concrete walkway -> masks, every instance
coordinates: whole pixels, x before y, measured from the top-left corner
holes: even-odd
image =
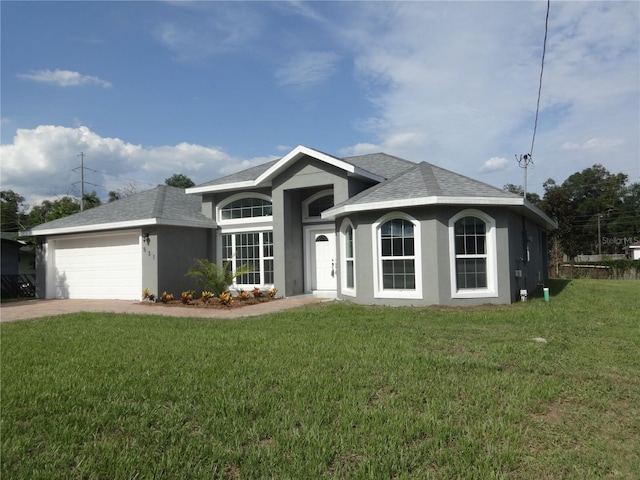
[[[33,300],[7,303],[0,305],[0,321],[4,322],[37,318],[80,312],[105,312],[152,315],[161,315],[175,317],[229,318],[237,318],[255,316],[301,307],[308,304],[321,302],[328,299],[315,297],[308,295],[300,295],[243,307],[226,309],[167,306],[160,303],[156,304],[151,304],[128,300],[71,300],[67,299],[51,300]]]

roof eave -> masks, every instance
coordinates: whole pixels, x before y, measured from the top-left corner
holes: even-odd
[[[523,209],[542,223],[548,228],[553,229],[557,228],[557,224],[545,214],[529,202],[522,198],[494,197],[458,197],[436,196],[423,197],[376,202],[362,203],[350,205],[349,204],[341,205],[328,209],[321,213],[321,218],[331,220],[352,213],[366,211],[434,205],[459,205],[482,206],[499,206],[512,207]]]
[[[20,237],[59,235],[76,233],[97,232],[113,230],[119,230],[156,225],[185,227],[204,228],[212,228],[216,226],[215,222],[209,223],[206,221],[151,218],[149,219],[135,220],[129,221],[67,227],[38,229],[31,229],[20,232]]]
[[[255,181],[244,181],[242,182],[238,182],[232,183],[207,186],[193,187],[185,189],[185,194],[195,194],[212,193],[224,191],[236,190],[249,188],[253,188],[257,185]]]

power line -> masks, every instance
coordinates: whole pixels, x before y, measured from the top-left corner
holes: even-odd
[[[531,146],[529,153],[520,156],[516,155],[516,159],[520,168],[524,168],[524,174],[523,197],[526,198],[527,192],[527,174],[529,166],[533,166],[533,153],[538,122],[542,87],[542,82],[544,67],[544,63],[546,52],[546,48],[548,32],[548,24],[550,8],[550,0],[547,0],[547,6],[545,24],[543,46],[538,92],[533,132]]]
[[[534,146],[537,129],[541,95],[543,74],[547,40],[548,32],[548,26],[550,7],[550,0],[547,0],[547,9],[546,14],[544,36],[542,57],[541,62],[541,66],[539,80],[539,85],[537,101],[535,119],[534,124],[534,128],[532,138],[531,148],[529,153],[532,157],[533,155]]]

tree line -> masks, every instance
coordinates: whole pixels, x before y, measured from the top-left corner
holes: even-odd
[[[95,191],[82,197],[83,204],[81,208],[81,199],[67,195],[61,197],[54,200],[44,200],[40,204],[32,206],[28,211],[24,203],[26,199],[12,190],[1,190],[0,194],[1,208],[0,214],[1,224],[1,231],[11,233],[30,228],[40,224],[68,216],[79,212],[82,208],[86,210],[103,204]],[[196,184],[188,177],[182,174],[174,174],[165,180],[165,185],[181,188],[190,188]],[[137,193],[134,187],[129,186],[122,189],[108,192],[108,202],[112,202],[132,195]]]
[[[527,193],[527,199],[558,223],[558,229],[549,232],[549,241],[570,258],[580,255],[599,254],[603,255],[624,253],[624,248],[630,244],[640,241],[640,182],[630,183],[627,175],[622,173],[612,174],[600,164],[595,165],[573,174],[560,184],[550,177],[543,185],[544,191],[543,196]],[[504,189],[522,195],[522,187],[511,184],[507,184]]]
[[[544,193],[542,197],[536,193],[527,193],[527,199],[558,223],[558,229],[549,232],[550,244],[571,258],[581,254],[609,254],[622,253],[628,244],[640,241],[640,182],[630,183],[627,175],[622,173],[612,174],[600,164],[595,165],[573,174],[560,184],[550,177],[543,185]],[[2,232],[15,232],[46,222],[67,216],[80,211],[80,201],[67,195],[54,201],[46,200],[25,213],[23,197],[10,190],[0,192],[2,203]],[[166,185],[184,188],[194,187],[194,181],[182,174],[175,174],[164,181]],[[101,204],[101,199],[93,192],[84,196],[84,208],[92,208]],[[109,192],[109,202],[134,194],[134,189]],[[504,190],[523,195],[522,186],[506,184]]]

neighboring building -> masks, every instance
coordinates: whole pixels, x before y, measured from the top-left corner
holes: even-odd
[[[0,271],[2,279],[2,285],[1,294],[2,298],[8,298],[33,295],[33,284],[35,277],[35,269],[34,271],[35,258],[32,246],[27,244],[25,241],[15,239],[17,232],[1,232],[1,248],[0,252],[1,260],[1,264]]]
[[[43,237],[40,273],[48,279],[40,296],[90,298],[139,298],[141,290],[179,292],[194,258],[208,258],[217,263],[230,262],[233,268],[248,262],[254,271],[239,278],[234,288],[275,287],[285,296],[304,294],[326,295],[365,304],[403,305],[509,303],[519,299],[521,289],[533,290],[547,279],[547,230],[556,226],[552,220],[523,198],[425,162],[418,164],[382,153],[343,158],[338,158],[300,145],[283,158],[185,190],[187,194],[164,187],[33,228],[28,234]],[[148,204],[158,201],[159,189],[168,192],[162,203],[165,209],[183,211],[183,215],[163,217]],[[87,248],[90,253],[82,262],[76,260]],[[92,287],[81,286],[92,278]],[[193,210],[201,203],[202,213]]]
[[[629,245],[628,248],[630,253],[629,257],[634,260],[640,260],[640,242],[636,242],[634,243]]]

